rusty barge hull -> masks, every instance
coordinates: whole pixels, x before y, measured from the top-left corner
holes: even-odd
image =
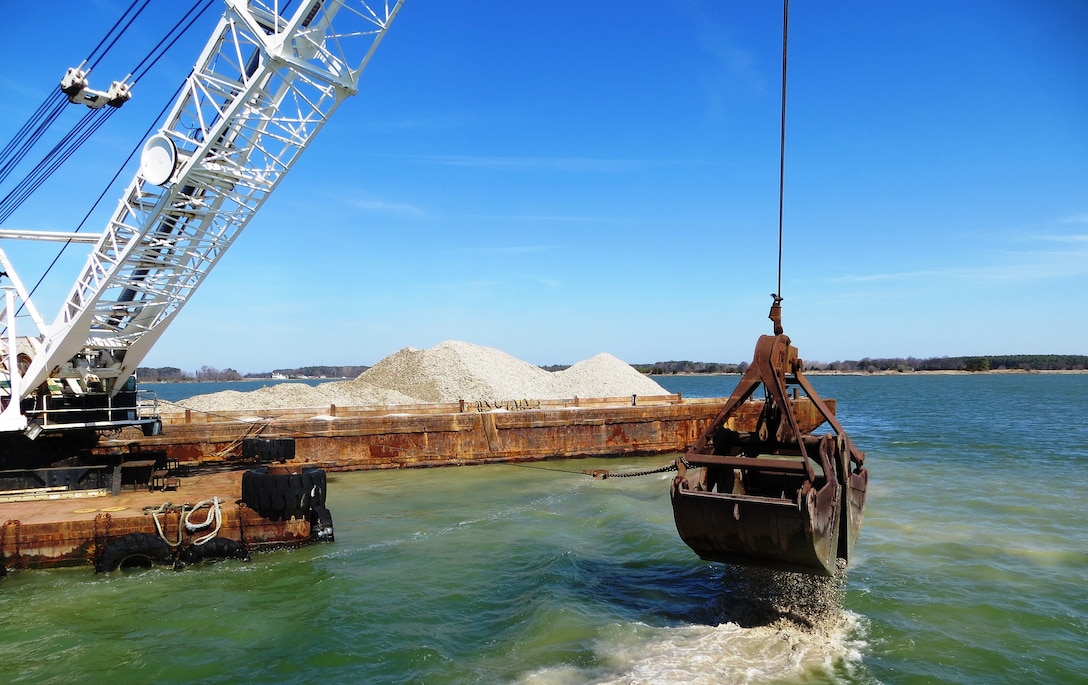
[[[252,551],[304,545],[314,541],[313,517],[297,512],[274,514],[250,506],[239,495],[253,470],[216,470],[179,477],[180,487],[174,491],[156,490],[145,485],[125,486],[115,495],[78,491],[50,494],[51,499],[27,499],[7,493],[0,496],[0,564],[6,570],[51,568],[66,566],[90,566],[98,570],[115,570],[101,564],[104,553],[119,553],[118,541],[144,540],[135,548],[119,546],[128,552],[144,552],[150,559],[162,554],[159,563],[171,563],[197,554],[206,558],[214,549],[220,556],[230,550],[232,556],[244,556]],[[287,475],[268,475],[272,468],[255,469],[261,479],[292,479]],[[201,538],[217,541],[212,546],[201,546]],[[284,472],[300,473],[304,469],[284,467]]]
[[[102,506],[98,513],[80,516],[75,515],[60,521],[23,522],[19,519],[7,519],[0,530],[0,547],[3,564],[9,570],[54,568],[70,566],[92,566],[113,541],[135,534],[160,536],[169,541],[189,547],[197,536],[185,530],[180,510],[173,509],[158,516],[158,524],[150,514],[130,510],[114,513],[101,510],[123,507]],[[264,518],[252,510],[231,501],[222,511],[223,521],[217,537],[239,542],[247,552],[310,544],[310,522],[303,519],[276,521]],[[88,500],[68,501],[70,507],[86,504]]]
[[[221,537],[243,542],[246,548],[256,550],[308,544],[313,538],[309,519],[272,520],[236,503],[243,471],[254,464],[242,460],[242,445],[246,438],[292,438],[296,446],[292,464],[329,471],[347,471],[469,465],[568,458],[680,453],[708,428],[720,409],[721,398],[686,399],[679,395],[648,397],[419,405],[366,409],[329,406],[304,409],[202,413],[190,410],[163,414],[163,434],[149,437],[134,429],[102,443],[94,450],[104,458],[134,450],[165,452],[171,460],[191,469],[219,464],[236,471],[182,478],[177,492],[127,491],[115,496],[32,502],[0,502],[0,564],[10,569],[94,565],[108,542],[130,534],[152,534],[187,545],[193,537],[179,532],[180,512],[168,511],[159,517],[159,526],[146,510],[166,502],[195,502],[216,496],[223,502]],[[739,420],[755,423],[760,405],[741,408]]]
[[[498,404],[466,403],[400,406],[374,410],[329,406],[306,409],[201,413],[193,411],[163,414],[163,435],[146,438],[135,431],[103,445],[100,449],[116,448],[132,440],[143,448],[162,450],[183,463],[203,463],[236,459],[246,437],[293,438],[297,458],[330,471],[366,470],[531,461],[550,459],[676,453],[684,450],[705,431],[720,410],[721,398],[686,399],[679,395],[665,396],[511,402]],[[748,411],[754,424],[760,408],[754,404]]]

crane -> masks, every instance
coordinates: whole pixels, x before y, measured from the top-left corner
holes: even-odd
[[[138,365],[338,107],[359,89],[359,78],[403,4],[403,0],[306,0],[290,11],[282,0],[225,0],[224,11],[160,129],[143,144],[139,166],[101,234],[0,230],[0,238],[84,242],[94,246],[54,320],[44,320],[6,254],[0,249],[0,268],[6,278],[0,319],[0,439],[26,441],[46,432],[80,431],[87,435],[135,425],[151,436],[162,428],[158,417],[137,399],[134,373]],[[107,92],[89,90],[83,70],[75,66],[63,78],[60,89],[73,104],[119,107],[130,95],[131,84],[116,81]],[[16,313],[25,313],[35,331],[16,330]]]

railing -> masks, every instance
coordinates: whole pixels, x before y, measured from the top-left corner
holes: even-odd
[[[141,390],[134,392],[123,392],[111,397],[104,393],[72,395],[44,395],[38,399],[39,406],[24,411],[27,419],[47,430],[55,430],[75,428],[109,428],[153,423],[158,420],[158,399],[154,392]]]

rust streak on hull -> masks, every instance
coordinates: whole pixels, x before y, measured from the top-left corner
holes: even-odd
[[[702,433],[718,411],[721,400],[712,398],[691,400],[672,395],[653,398],[638,398],[638,406],[631,406],[631,398],[580,399],[572,402],[536,402],[531,409],[478,410],[456,404],[392,407],[381,410],[354,410],[336,406],[334,417],[328,409],[218,412],[201,421],[195,413],[164,414],[163,435],[149,438],[134,432],[113,441],[114,448],[131,440],[139,442],[142,448],[164,450],[173,458],[192,464],[229,460],[239,455],[241,438],[250,436],[294,438],[299,456],[330,471],[400,468],[632,454],[661,454],[681,451]]]

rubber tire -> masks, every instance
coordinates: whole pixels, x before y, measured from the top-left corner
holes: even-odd
[[[149,533],[132,533],[120,537],[110,542],[99,557],[95,567],[96,573],[109,573],[125,566],[131,560],[141,560],[146,563],[140,565],[172,565],[173,561],[172,551],[168,544],[157,535]]]
[[[285,474],[269,473],[269,467],[260,467],[244,472],[242,478],[241,499],[247,506],[256,511],[263,517],[275,520],[283,520],[291,518],[307,518],[313,506],[325,506],[327,478],[325,471],[315,467],[304,467],[301,473]]]
[[[232,539],[224,537],[216,537],[200,545],[190,545],[180,554],[178,560],[180,565],[188,565],[210,560],[223,559],[232,559],[249,560],[249,554],[241,543]]]

